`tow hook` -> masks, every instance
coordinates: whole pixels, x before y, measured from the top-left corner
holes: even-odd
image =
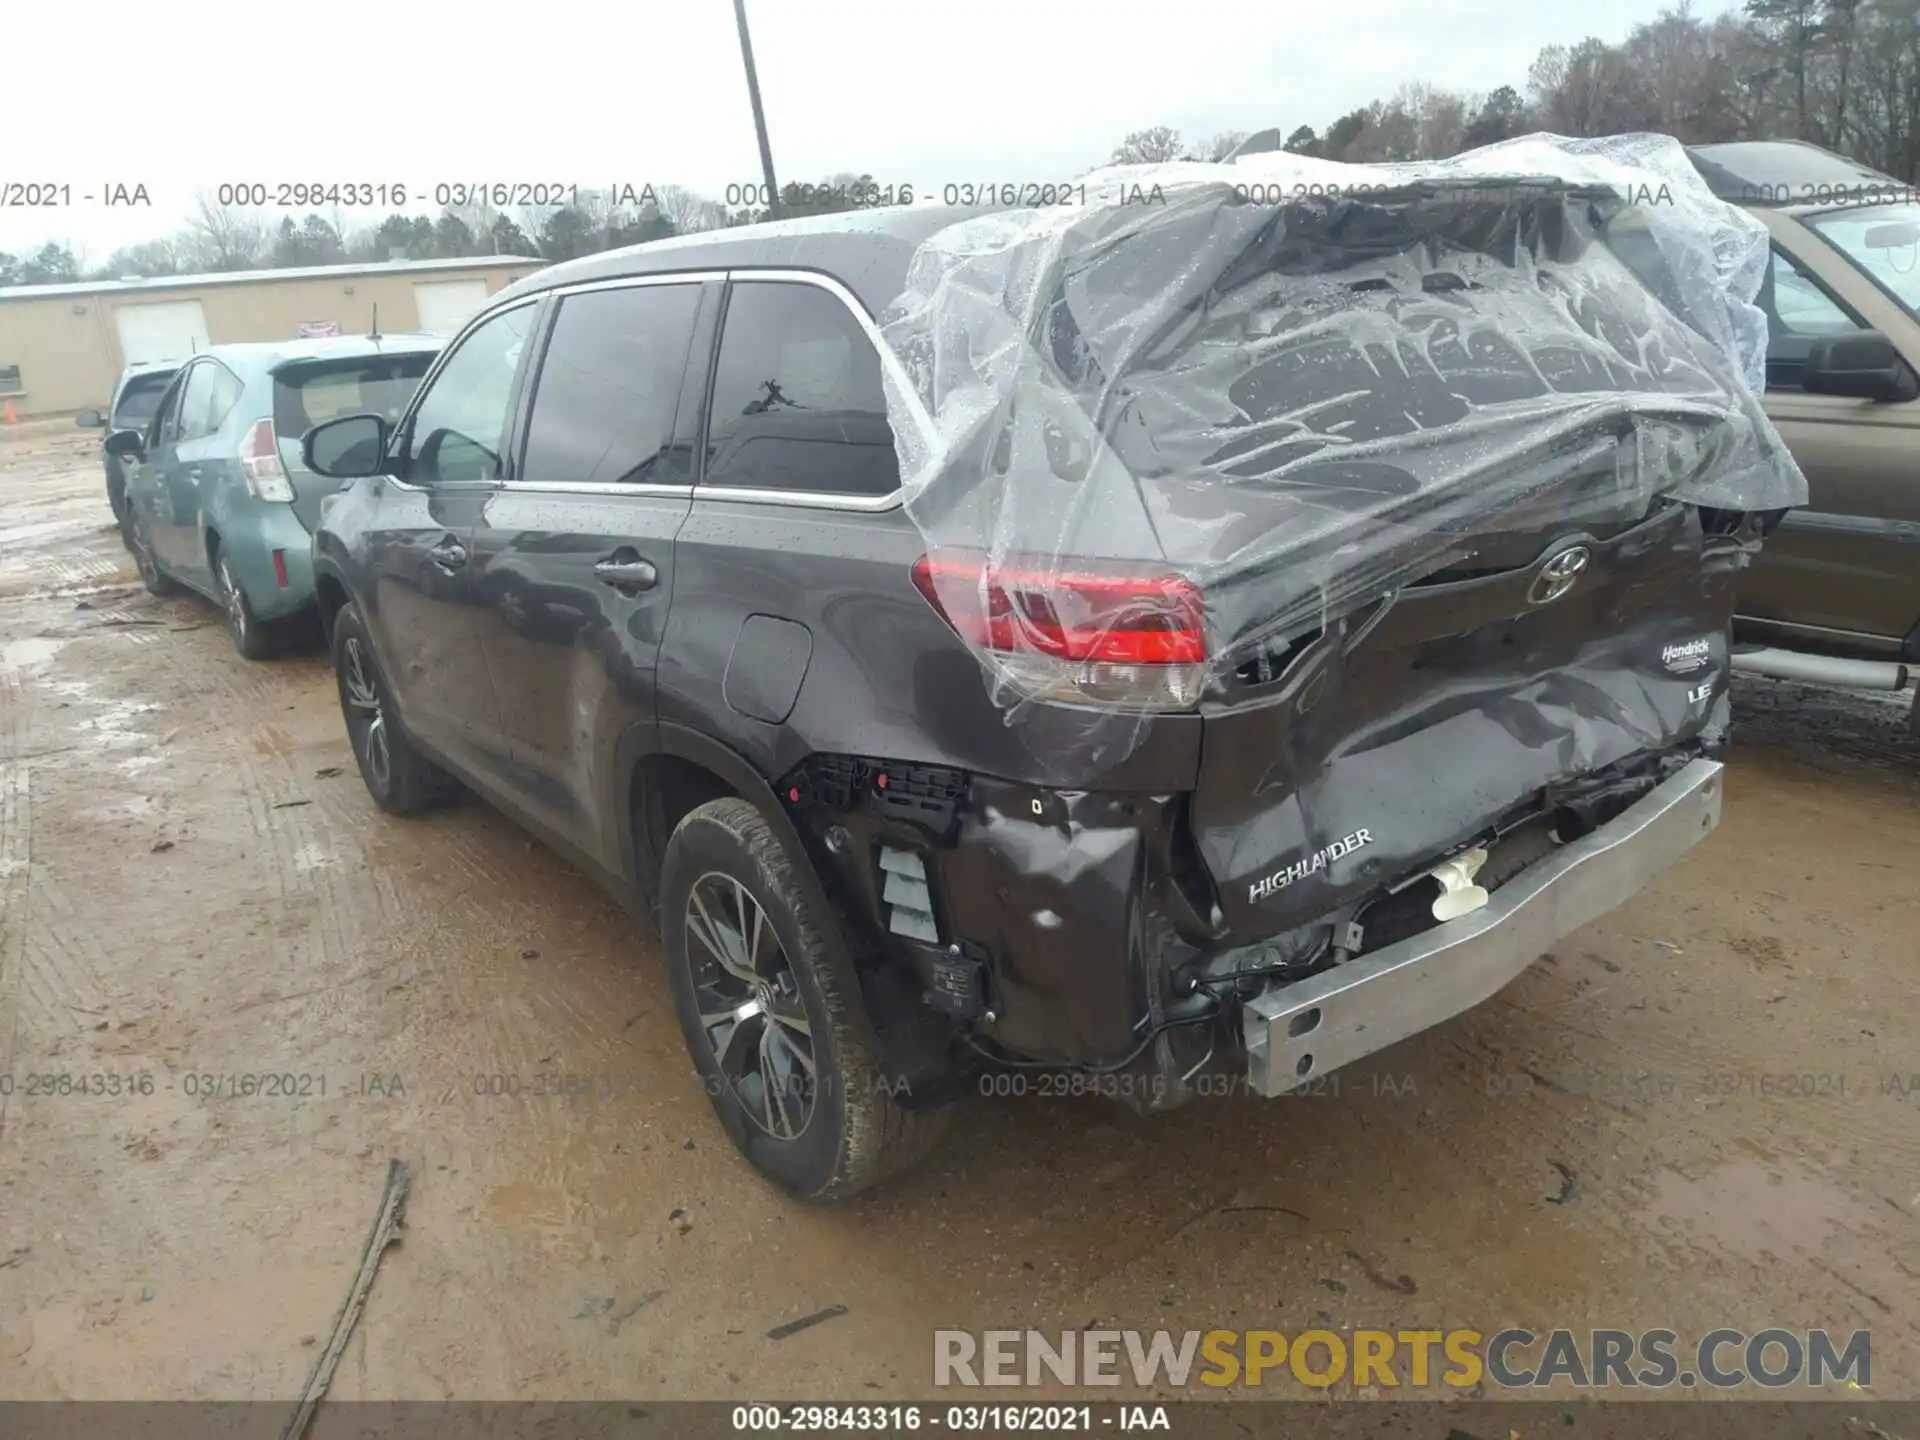
[[[1475,883],[1475,877],[1488,858],[1488,851],[1483,847],[1476,847],[1450,859],[1428,872],[1439,883],[1440,893],[1431,906],[1435,920],[1444,922],[1473,912],[1486,906],[1490,898],[1489,892]]]

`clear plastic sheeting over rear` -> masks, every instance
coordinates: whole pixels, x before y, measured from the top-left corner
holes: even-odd
[[[1127,716],[1194,709],[1233,671],[1394,591],[1437,574],[1475,574],[1530,565],[1567,535],[1615,533],[1672,503],[1746,512],[1803,504],[1805,482],[1754,397],[1764,384],[1765,318],[1753,303],[1767,263],[1767,231],[1751,216],[1714,198],[1670,138],[1633,135],[1592,141],[1530,136],[1437,162],[1355,167],[1281,152],[1229,163],[1112,167],[1085,177],[1086,203],[968,216],[925,240],[881,329],[905,371],[887,378],[907,510],[929,545],[915,580],[987,664],[997,702],[1014,715],[1035,701],[1085,708],[1085,734],[1111,750]]]

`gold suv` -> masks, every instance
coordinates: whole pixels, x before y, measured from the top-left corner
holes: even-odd
[[[1899,689],[1920,665],[1920,191],[1805,142],[1739,142],[1692,147],[1690,155],[1717,195],[1749,209],[1772,233],[1771,264],[1758,298],[1769,322],[1765,407],[1807,476],[1809,504],[1788,514],[1741,585],[1736,631],[1747,645],[1736,666],[1782,676]]]

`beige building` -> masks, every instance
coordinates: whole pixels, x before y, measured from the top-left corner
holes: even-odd
[[[451,333],[498,291],[545,262],[517,257],[488,257],[339,265],[124,281],[0,288],[0,400],[10,400],[19,417],[60,413],[108,404],[120,371],[129,363],[186,358],[212,344],[294,338],[303,334],[366,334],[377,324],[382,333]]]

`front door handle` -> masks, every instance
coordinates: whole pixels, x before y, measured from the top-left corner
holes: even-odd
[[[429,558],[436,567],[449,574],[456,572],[468,562],[469,552],[455,537],[449,535],[442,538],[429,552]]]
[[[659,577],[655,566],[624,547],[613,556],[594,564],[594,573],[602,582],[623,590],[645,590],[655,586]]]

